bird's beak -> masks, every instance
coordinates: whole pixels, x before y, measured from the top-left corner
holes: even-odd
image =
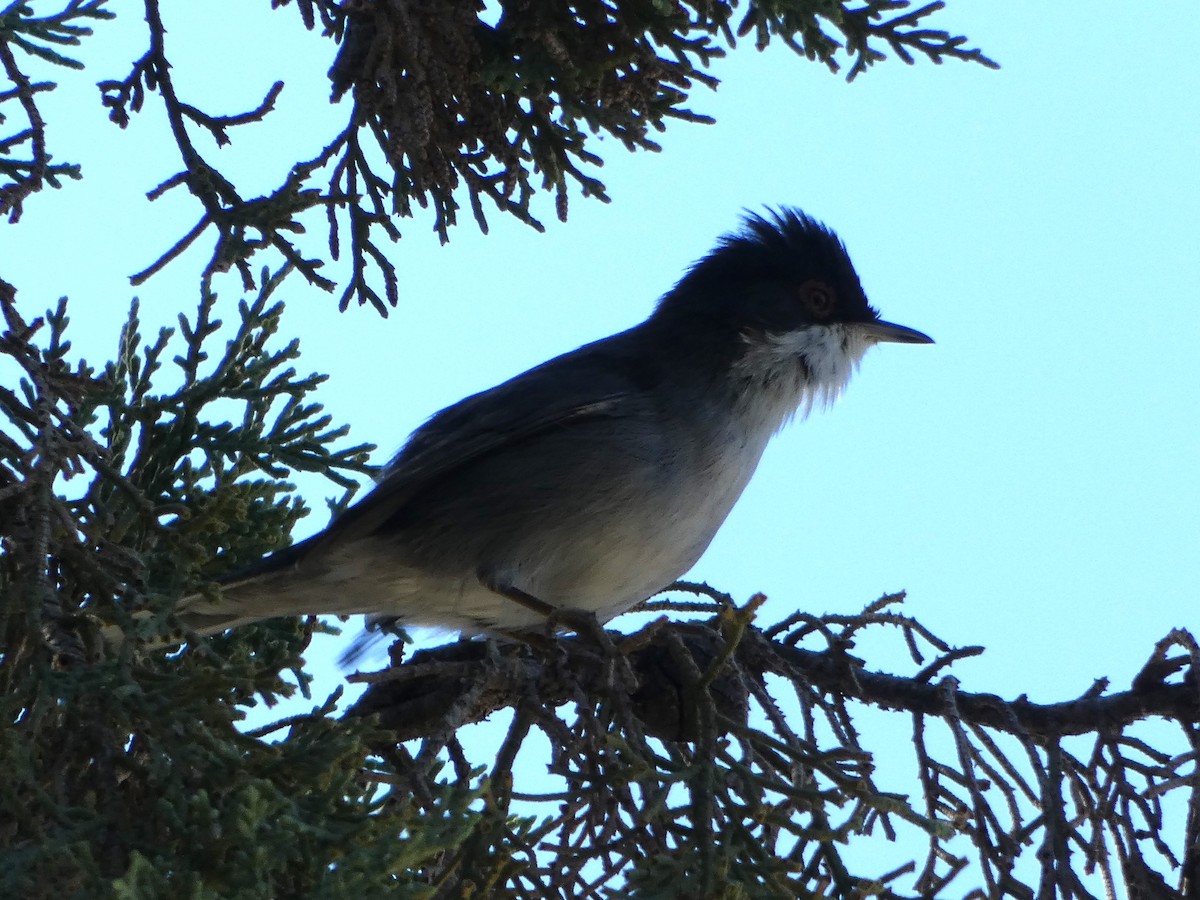
[[[887,342],[921,344],[929,344],[934,343],[933,339],[921,332],[908,327],[883,321],[864,322],[855,324],[861,334],[877,342]]]

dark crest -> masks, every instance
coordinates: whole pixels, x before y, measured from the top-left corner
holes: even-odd
[[[768,330],[782,330],[822,321],[862,321],[878,317],[868,304],[845,246],[831,229],[798,209],[783,208],[745,215],[741,228],[720,238],[715,249],[693,265],[673,290],[661,299],[656,315],[671,317],[676,315],[726,319],[732,326],[759,327]],[[815,316],[801,301],[816,285],[829,300],[824,315]]]

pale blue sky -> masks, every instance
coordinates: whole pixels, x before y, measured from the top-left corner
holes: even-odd
[[[284,326],[302,339],[303,367],[333,376],[320,398],[356,439],[380,444],[379,462],[436,409],[567,349],[635,323],[745,207],[794,204],[831,224],[846,241],[869,295],[884,317],[928,332],[936,346],[886,346],[870,353],[845,397],[831,410],[792,425],[776,439],[742,500],[693,574],[742,598],[764,590],[767,622],[795,610],[852,612],[887,590],[908,589],[907,611],[953,644],[986,643],[987,655],[956,667],[964,688],[1048,701],[1076,696],[1103,674],[1125,687],[1158,640],[1173,626],[1196,627],[1194,588],[1200,581],[1200,424],[1196,336],[1200,329],[1200,148],[1198,24],[1193,3],[1144,4],[1135,19],[1123,2],[952,1],[933,25],[964,33],[1004,67],[886,61],[850,85],[780,48],[758,55],[748,44],[714,66],[721,89],[694,94],[692,108],[717,117],[716,126],[672,124],[660,154],[628,154],[614,141],[596,141],[612,205],[573,199],[570,223],[560,226],[544,203],[545,235],[495,213],[489,238],[463,226],[440,248],[426,216],[401,224],[406,238],[390,250],[402,273],[402,305],[384,322],[367,308],[338,314],[333,299],[291,280]],[[87,180],[31,201],[22,224],[3,231],[0,266],[30,315],[67,292],[80,328],[74,338],[92,359],[107,358],[133,292],[126,281],[194,222],[198,211],[184,194],[149,206],[142,193],[176,170],[151,111],[122,133],[106,122],[93,82],[122,76],[141,46],[137,17],[101,28],[85,58],[93,67],[50,105],[51,139],[60,157],[83,162]],[[287,83],[273,126],[241,131],[213,159],[267,188],[277,184],[296,144],[314,153],[346,112],[326,103],[331,44],[302,32],[295,11],[245,10],[245,4],[211,1],[165,10],[180,93],[212,112],[234,112],[255,105],[279,70]],[[152,326],[194,307],[200,253],[190,253],[137,292]],[[326,520],[318,487],[308,527]],[[231,309],[238,289],[232,278],[221,286]]]

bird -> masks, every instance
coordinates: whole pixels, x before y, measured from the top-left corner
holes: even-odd
[[[559,613],[588,615],[603,624],[673,584],[700,559],[747,485],[769,441],[785,424],[839,398],[867,350],[879,343],[932,344],[926,333],[882,320],[866,296],[846,247],[833,230],[797,208],[781,207],[747,213],[659,299],[647,319],[621,332],[584,345],[439,411],[418,428],[381,473],[372,489],[318,533],[223,579],[218,590],[184,597],[174,611],[183,632],[200,637],[278,616],[365,614],[411,626],[478,635],[543,629]]]

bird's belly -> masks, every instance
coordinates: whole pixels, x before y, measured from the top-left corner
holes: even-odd
[[[643,493],[573,529],[550,535],[513,571],[516,586],[552,605],[571,609],[593,611],[602,622],[620,614],[680,578],[699,560],[745,488],[761,456],[762,446],[739,446],[739,452],[724,454],[722,458],[698,460],[691,476],[673,479],[684,488],[668,487]]]

